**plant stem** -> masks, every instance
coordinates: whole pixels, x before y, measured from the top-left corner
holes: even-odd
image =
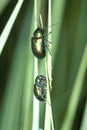
[[[36,99],[34,95],[33,100],[33,125],[32,130],[38,130],[39,126],[39,103],[37,99]],[[34,58],[34,81],[35,83],[35,79],[38,74],[38,59],[36,58]],[[34,16],[37,20],[37,0],[34,0],[34,12],[35,16]],[[35,19],[35,28],[34,29],[38,28],[37,27],[37,22]]]
[[[46,106],[45,117],[45,121],[44,130],[51,130],[51,126],[52,126],[52,130],[54,130],[53,120],[52,113],[51,103],[50,94],[50,88],[52,85],[52,54],[51,56],[49,52],[48,51],[47,56],[45,60],[46,73],[47,83],[47,90],[48,88],[47,95],[47,101]],[[51,0],[48,0],[48,33],[51,32],[51,25],[50,27],[51,23]],[[51,35],[52,34],[48,35],[48,41],[51,41]],[[52,49],[52,45],[50,43],[49,45],[49,49],[51,50]]]

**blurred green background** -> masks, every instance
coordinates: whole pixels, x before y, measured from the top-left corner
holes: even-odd
[[[54,26],[52,26],[52,43],[53,51],[52,60],[53,64],[52,68],[53,74],[53,90],[51,94],[52,102],[53,115],[55,127],[55,130],[87,130],[87,116],[84,120],[84,116],[87,112],[86,100],[87,102],[87,0],[52,0],[52,24],[58,23]],[[12,29],[8,39],[1,55],[0,56],[0,130],[31,130],[32,126],[32,113],[33,91],[33,79],[34,75],[33,68],[34,64],[33,59],[34,57],[31,50],[31,38],[34,30],[33,25],[34,27],[34,21],[36,20],[33,15],[34,3],[32,0],[24,1],[23,5]],[[0,35],[3,29],[13,10],[17,2],[16,0],[9,0],[7,3],[7,0],[0,0]],[[43,19],[44,27],[47,27],[47,13],[48,1],[46,0],[42,1],[38,0],[42,3],[37,5],[40,6],[40,12]],[[43,65],[44,60],[39,63],[40,65],[40,72],[43,72]],[[83,113],[85,109],[85,114]],[[39,125],[42,126],[43,123]]]

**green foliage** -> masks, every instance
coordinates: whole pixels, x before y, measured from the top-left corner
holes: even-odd
[[[86,14],[87,10],[87,6],[86,8],[87,3],[85,0],[76,1],[52,0],[52,24],[58,23],[52,26],[52,55],[53,69],[52,67],[53,75],[53,89],[51,93],[54,122],[55,126],[55,130],[79,130],[77,129],[85,130],[87,119],[83,114],[84,109],[85,107],[85,113],[87,113],[87,105],[85,106],[87,98],[87,90],[86,86],[87,82],[87,16]],[[25,0],[11,32],[4,48],[0,57],[0,130],[32,130],[33,104],[33,88],[34,66],[33,55],[31,49],[31,37],[33,33],[34,29],[34,20],[37,20],[33,14],[34,3],[31,1],[27,2]],[[2,6],[2,10],[0,13],[1,14],[0,19],[0,33],[1,33],[11,13],[8,9],[13,10],[16,2],[14,1],[7,3],[6,8]],[[44,27],[47,27],[47,2],[43,1],[39,6],[41,14],[43,19]],[[44,104],[40,102],[40,128],[43,128],[44,122]],[[39,73],[44,72],[43,62],[42,60],[39,64]]]

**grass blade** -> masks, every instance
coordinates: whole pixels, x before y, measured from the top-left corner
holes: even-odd
[[[64,120],[62,125],[61,130],[71,130],[73,123],[77,107],[80,96],[81,91],[82,89],[82,85],[85,74],[87,67],[87,46],[86,44],[84,51],[80,65],[78,70],[77,77],[76,77],[72,92],[72,94],[71,94],[67,110]]]
[[[81,125],[80,130],[87,130],[87,102],[86,102],[84,111],[82,121]]]
[[[52,130],[54,130],[53,118],[52,113],[51,101],[49,89],[50,89],[51,86],[52,88],[52,56],[48,51],[47,56],[45,61],[46,63],[45,64],[46,68],[46,72],[47,84],[47,90],[48,88],[47,95],[47,102],[49,103],[46,103],[45,116],[45,121],[44,130],[50,130],[52,127]],[[51,29],[51,25],[50,27],[51,23],[51,0],[48,0],[48,33],[52,31]],[[52,34],[48,35],[48,41],[51,41],[51,35]],[[47,43],[49,44],[49,49],[52,50],[52,44]]]
[[[11,30],[16,19],[21,7],[23,3],[23,0],[19,0],[17,4],[16,5],[16,6],[11,15],[2,33],[0,37],[0,54],[1,54],[4,47],[6,43],[6,42]]]
[[[36,130],[34,129],[38,130],[39,126],[39,103],[37,99],[36,100],[35,96],[33,96],[33,122],[32,126],[33,124],[32,130]],[[34,81],[35,83],[35,79],[38,74],[38,59],[34,57]],[[37,1],[38,0],[34,0],[34,16],[37,20],[37,3],[38,5]],[[37,22],[35,19],[34,24],[34,31],[37,27]]]

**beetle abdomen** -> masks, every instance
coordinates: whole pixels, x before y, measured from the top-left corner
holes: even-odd
[[[32,37],[31,41],[32,39],[32,51],[35,56],[40,59],[44,58],[45,56],[45,52],[46,54],[45,49],[44,40],[43,39],[39,37],[40,38],[34,37]]]

